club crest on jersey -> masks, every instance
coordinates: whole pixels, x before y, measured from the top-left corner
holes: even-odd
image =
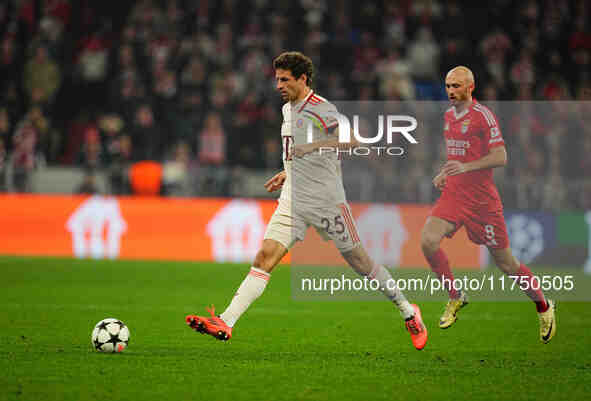
[[[296,122],[296,127],[301,129],[303,127],[304,123],[303,119],[298,119]]]
[[[464,134],[467,132],[469,127],[470,121],[469,119],[462,121],[461,129],[461,133]]]

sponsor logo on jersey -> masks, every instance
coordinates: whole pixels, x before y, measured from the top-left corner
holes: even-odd
[[[467,132],[469,127],[470,121],[469,119],[462,121],[461,129],[461,133],[464,134]]]

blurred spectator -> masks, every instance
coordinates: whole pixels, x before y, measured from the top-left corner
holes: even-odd
[[[111,161],[107,172],[111,191],[114,195],[125,195],[130,193],[129,169],[133,161],[132,156],[132,146],[131,139],[127,134],[122,134],[115,139],[109,148],[109,156]]]
[[[380,59],[381,57],[381,53],[380,49],[377,45],[374,34],[368,31],[366,31],[361,33],[360,43],[353,49],[354,55],[354,69],[351,76],[355,83],[362,84],[368,84],[372,83],[374,76],[373,68]]]
[[[15,77],[19,75],[20,63],[17,46],[14,35],[6,34],[0,43],[0,73],[2,77]],[[4,89],[4,84],[0,84],[0,89]]]
[[[226,152],[227,140],[220,116],[217,112],[211,112],[205,117],[204,126],[198,137],[198,152],[197,157],[200,167],[197,171],[198,181],[196,185],[198,189],[198,194],[205,195],[220,193],[226,194],[228,185],[229,173],[227,169],[220,168],[226,160]],[[242,160],[251,156],[247,154],[250,149],[239,146],[239,153]]]
[[[499,29],[496,29],[484,37],[480,43],[480,49],[485,59],[483,63],[486,67],[486,71],[497,86],[502,87],[506,86],[506,61],[513,46],[510,38],[506,33]]]
[[[410,100],[414,99],[416,94],[414,85],[411,76],[411,67],[407,60],[402,58],[398,50],[392,48],[388,53],[388,57],[379,62],[376,67],[376,71],[379,78],[379,93],[384,99],[393,100]],[[373,100],[375,96],[370,96],[365,100]]]
[[[65,26],[69,25],[71,13],[71,7],[68,0],[40,0],[41,12],[41,18],[36,13],[36,0],[25,0],[21,2],[20,15],[21,20],[23,21],[30,34],[34,33],[36,28],[35,24],[37,19],[41,19],[44,18],[54,20]]]
[[[522,85],[533,86],[536,79],[536,75],[533,60],[533,55],[528,50],[522,51],[517,60],[512,66],[510,70],[510,74],[511,80],[515,85]]]
[[[198,162],[205,165],[219,165],[225,162],[226,158],[226,137],[219,114],[213,112],[208,114],[205,120],[203,128],[198,137]]]
[[[429,27],[423,26],[418,31],[409,48],[408,56],[410,71],[415,80],[415,84],[417,92],[418,99],[439,99],[442,78],[439,72],[439,58],[440,52],[439,47],[434,40],[432,31]]]
[[[178,111],[178,92],[176,75],[170,71],[165,71],[156,80],[153,91],[155,95],[154,103],[156,108],[159,112],[164,124],[169,128],[173,128],[176,120],[180,117]],[[171,143],[175,139],[173,135],[169,135],[169,140]]]
[[[184,142],[179,142],[174,148],[171,159],[166,161],[163,166],[163,185],[165,194],[170,195],[185,195],[189,194],[189,175],[188,177],[191,161],[191,151],[189,145]]]
[[[437,81],[441,80],[439,73],[439,62],[438,58],[440,53],[439,47],[434,40],[432,30],[427,26],[422,26],[417,32],[414,40],[410,43],[409,50],[409,62],[412,74],[416,79],[427,81]]]
[[[0,139],[3,143],[3,145],[7,143],[11,138],[12,134],[10,117],[6,108],[0,108]],[[2,148],[5,150],[5,147]]]
[[[98,120],[98,127],[102,146],[105,151],[106,161],[109,164],[113,159],[113,155],[119,152],[118,145],[118,136],[124,128],[124,121],[121,116],[115,113],[109,113],[107,114],[103,114]]]
[[[39,45],[33,51],[33,55],[26,64],[24,74],[24,87],[30,101],[34,104],[51,104],[61,83],[61,76],[60,69],[56,62],[49,56],[47,48],[43,45]]]
[[[16,129],[13,139],[11,159],[11,163],[13,171],[12,179],[14,188],[17,192],[30,192],[30,174],[39,163],[35,153],[35,149],[37,142],[38,136],[33,123],[26,118],[19,123]]]
[[[99,132],[96,126],[92,125],[86,128],[84,135],[84,141],[83,146],[77,158],[77,163],[87,168],[97,169],[103,167],[105,156],[101,144]]]
[[[27,117],[31,122],[35,128],[38,136],[36,148],[44,158],[46,161],[51,162],[57,160],[59,150],[61,143],[61,135],[52,127],[51,122],[40,106],[35,106],[30,109]]]
[[[416,0],[411,3],[410,8],[410,15],[418,21],[423,24],[432,24],[441,18],[443,13],[443,8],[438,0]]]
[[[162,158],[165,144],[164,135],[160,126],[156,123],[151,105],[143,104],[136,109],[133,127],[131,136],[133,145],[133,159],[138,161],[143,160],[159,160]]]
[[[181,81],[184,86],[196,88],[203,90],[206,85],[206,71],[205,66],[202,60],[199,57],[195,56],[189,60],[189,62],[183,70],[181,76]]]
[[[83,39],[79,45],[81,48],[78,55],[77,66],[79,77],[85,82],[93,83],[96,82],[102,82],[106,77],[108,61],[108,43],[100,34],[96,33],[88,37]]]

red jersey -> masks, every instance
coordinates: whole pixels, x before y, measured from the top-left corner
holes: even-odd
[[[471,105],[465,110],[458,114],[454,107],[449,108],[444,115],[444,134],[448,160],[457,160],[463,163],[473,161],[486,156],[493,147],[504,146],[504,141],[495,116],[487,107],[479,103],[474,99]],[[501,205],[499,195],[493,179],[493,173],[492,168],[488,168],[446,177],[443,195],[458,197],[459,199],[475,206],[482,206],[486,204],[493,206]]]

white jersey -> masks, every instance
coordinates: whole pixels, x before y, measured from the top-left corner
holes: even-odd
[[[311,130],[312,142],[327,140],[337,133],[338,122],[336,118],[337,110],[335,106],[311,90],[305,99],[295,104],[287,103],[282,107],[283,121],[281,130],[283,149],[283,160],[286,177],[280,197],[282,201],[294,202],[297,209],[303,206],[321,207],[341,204],[346,202],[341,170],[341,163],[336,152],[312,152],[301,158],[293,157],[293,146],[308,143]]]

